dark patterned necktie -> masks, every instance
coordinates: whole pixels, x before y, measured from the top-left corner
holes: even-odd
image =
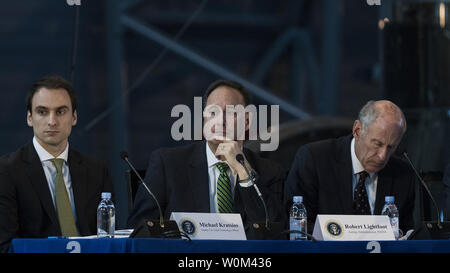
[[[231,189],[231,184],[230,179],[227,173],[229,166],[225,163],[217,163],[216,165],[220,172],[220,174],[217,183],[217,201],[218,209],[220,213],[233,213],[233,201]]]
[[[353,213],[356,215],[371,215],[370,205],[369,204],[368,197],[365,185],[365,181],[369,174],[365,171],[363,171],[359,173],[359,177],[358,182],[354,191],[353,209]]]

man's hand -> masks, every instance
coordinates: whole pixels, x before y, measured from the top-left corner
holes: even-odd
[[[238,143],[239,142],[233,141],[226,141],[219,144],[215,154],[217,158],[221,160],[226,162],[232,170],[238,174],[240,180],[244,180],[248,178],[248,174],[246,172],[244,168],[236,159],[236,155],[241,154],[243,155],[245,164],[250,172],[251,168],[250,165],[245,158],[244,154],[242,153],[241,148]]]

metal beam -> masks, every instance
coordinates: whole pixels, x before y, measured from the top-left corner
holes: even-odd
[[[291,85],[292,98],[298,107],[303,106],[301,98],[305,96],[299,88],[300,84],[300,71],[309,71],[308,78],[312,82],[313,93],[320,93],[320,74],[319,66],[311,39],[307,31],[294,27],[287,30],[280,35],[272,45],[260,62],[254,67],[256,67],[251,78],[253,82],[259,84],[267,72],[280,57],[290,44],[293,46],[293,54],[292,59],[294,63],[292,64]]]
[[[149,39],[162,45],[175,53],[221,77],[239,82],[249,90],[253,94],[258,97],[269,103],[279,105],[281,109],[295,117],[302,119],[309,119],[311,115],[288,102],[272,94],[268,91],[258,86],[253,83],[205,57],[184,46],[170,38],[164,35],[154,28],[143,24],[131,17],[124,14],[121,19],[123,25]]]
[[[322,71],[321,75],[322,83],[322,87],[320,92],[316,94],[315,101],[317,102],[318,108],[317,114],[333,115],[336,114],[337,110],[336,104],[339,81],[338,75],[340,62],[340,21],[339,12],[342,2],[338,0],[323,0],[324,12],[324,25],[322,49]]]
[[[143,0],[122,0],[121,2],[120,0],[119,7],[120,11],[123,12],[129,9],[133,8],[139,4]]]
[[[127,202],[128,198],[125,181],[125,167],[119,156],[121,150],[127,150],[127,124],[126,97],[123,96],[123,91],[122,72],[121,74],[123,53],[122,44],[122,28],[120,22],[120,8],[118,0],[110,0],[106,2],[106,36],[107,46],[106,50],[107,64],[107,89],[109,93],[108,99],[110,105],[114,107],[109,120],[111,140],[110,161],[110,170],[113,181],[115,192],[116,211],[118,227],[123,228],[125,227],[128,214],[128,207]]]
[[[282,54],[288,46],[297,35],[297,28],[290,28],[277,37],[277,38],[265,55],[261,60],[256,66],[251,78],[255,83],[260,83],[267,72],[272,66],[275,62],[275,61],[279,59]]]

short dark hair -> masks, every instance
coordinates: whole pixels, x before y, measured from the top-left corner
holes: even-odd
[[[236,90],[243,96],[245,105],[244,106],[244,107],[250,104],[251,102],[251,96],[249,92],[239,83],[234,81],[229,80],[219,79],[210,84],[206,90],[204,95],[203,98],[203,103],[204,107],[206,107],[206,103],[209,96],[215,89],[221,86],[226,86],[232,88]]]
[[[56,75],[46,76],[33,83],[31,87],[28,92],[26,99],[26,105],[27,109],[32,115],[32,100],[35,94],[38,90],[42,88],[53,89],[62,89],[66,90],[70,98],[72,106],[72,112],[74,113],[77,108],[77,99],[75,91],[71,83],[63,78]]]

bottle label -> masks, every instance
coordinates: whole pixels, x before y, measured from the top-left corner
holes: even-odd
[[[390,220],[391,225],[393,230],[395,239],[397,240],[399,237],[399,222],[398,217],[391,217]]]
[[[306,218],[300,219],[291,218],[290,221],[290,230],[292,231],[296,231],[307,232],[306,230],[307,226],[306,225],[307,221]],[[290,240],[304,240],[306,239],[306,235],[299,233],[292,232],[290,235]]]

